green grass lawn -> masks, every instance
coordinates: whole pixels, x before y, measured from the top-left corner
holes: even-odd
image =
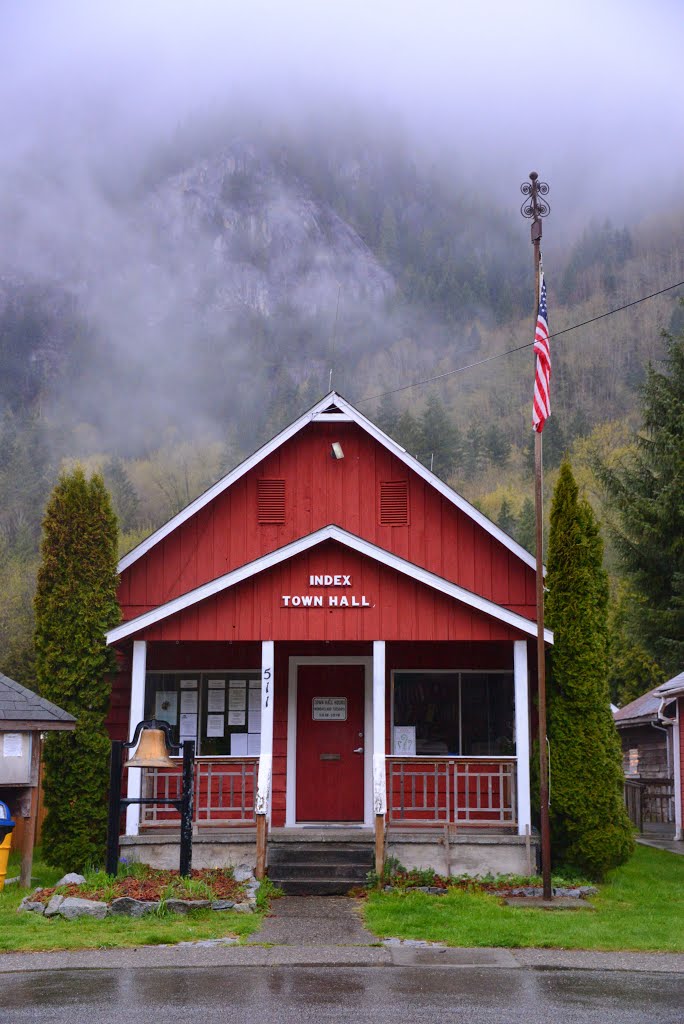
[[[146,945],[171,944],[179,942],[234,936],[244,939],[260,926],[263,913],[245,914],[204,910],[194,911],[188,916],[173,914],[152,914],[142,918],[113,917],[102,920],[82,918],[70,922],[60,918],[47,919],[34,913],[16,913],[19,902],[33,889],[21,889],[13,883],[0,892],[0,952],[64,950],[94,948],[132,947]],[[33,871],[34,885],[51,886],[65,873],[61,870],[50,868],[39,860],[34,860]],[[19,874],[19,861],[15,855],[10,858],[8,877]],[[262,906],[264,900],[259,892],[258,905]]]
[[[684,951],[684,857],[639,845],[627,864],[611,873],[598,894],[589,900],[596,910],[552,911],[506,907],[496,896],[468,893],[452,890],[445,896],[431,896],[420,893],[371,893],[365,907],[365,918],[368,928],[378,936],[428,940],[456,946],[543,947],[607,950]]]

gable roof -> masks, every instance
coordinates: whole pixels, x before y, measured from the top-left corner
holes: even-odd
[[[242,462],[124,556],[119,563],[117,572],[121,573],[213,500],[311,422],[354,422],[424,480],[450,502],[535,571],[536,558],[444,482],[336,392],[332,391],[309,410]]]
[[[661,701],[657,694],[657,687],[637,698],[615,712],[613,716],[618,728],[628,724],[632,725],[639,722],[657,721],[658,711]]]
[[[19,723],[38,729],[74,729],[77,720],[65,711],[17,682],[0,673],[0,731],[5,731],[9,728],[17,728]]]
[[[664,698],[673,697],[679,695],[684,694],[684,672],[682,672],[662,685],[654,691],[659,697]]]
[[[386,566],[531,636],[537,636],[536,622],[461,587],[335,525],[331,524],[210,581],[107,632],[107,644],[115,643],[199,602],[275,566],[328,540],[335,541]],[[553,633],[545,629],[545,640],[553,644]]]

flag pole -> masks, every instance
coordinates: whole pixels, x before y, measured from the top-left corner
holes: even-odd
[[[545,668],[543,550],[543,460],[542,429],[535,431],[534,463],[535,467],[535,527],[536,549],[536,599],[539,747],[541,855],[543,890],[543,899],[552,900],[547,741],[546,687]],[[535,319],[539,313],[542,220],[550,211],[549,205],[542,197],[549,193],[548,184],[539,181],[537,171],[529,174],[530,184],[524,182],[520,190],[530,199],[522,204],[522,215],[532,220],[531,231],[535,277]]]

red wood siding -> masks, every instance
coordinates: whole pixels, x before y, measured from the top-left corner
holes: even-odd
[[[140,633],[139,639],[170,641],[216,641],[231,638],[237,641],[269,639],[288,640],[311,638],[326,640],[438,640],[495,641],[521,639],[518,632],[494,619],[370,559],[329,540],[314,549],[163,620]],[[352,587],[309,587],[309,576],[324,574],[348,574],[352,581]],[[322,595],[324,607],[283,607],[283,596]],[[327,607],[329,597],[351,601],[352,595],[359,600],[368,600],[370,607]]]
[[[311,423],[122,573],[119,593],[124,619],[129,619],[279,547],[332,523],[447,579],[532,619],[535,615],[534,571],[355,424]],[[378,513],[380,482],[404,481],[408,482],[408,526],[380,526]],[[285,480],[285,523],[258,525],[257,480]],[[330,458],[330,442],[340,440],[346,456],[341,461]]]

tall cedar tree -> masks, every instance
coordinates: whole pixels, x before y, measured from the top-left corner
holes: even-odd
[[[568,460],[563,461],[552,501],[547,576],[547,621],[555,635],[548,689],[548,729],[551,757],[551,791],[550,808],[553,861],[569,864],[598,879],[628,858],[634,845],[623,801],[623,780],[620,741],[611,715],[608,682],[608,578],[603,566],[603,546],[597,522],[587,501],[581,499]]]
[[[632,458],[614,471],[601,464],[595,467],[606,489],[613,518],[612,527],[622,566],[636,596],[631,610],[639,631],[639,639],[669,676],[681,671],[684,659],[684,335],[674,337],[666,334],[667,351],[666,372],[661,373],[650,367],[642,390],[643,412],[643,429],[636,438],[636,449]]]
[[[47,815],[43,829],[43,850],[47,862],[74,871],[102,861],[106,836],[109,741],[105,727],[110,695],[107,673],[113,668],[113,654],[105,645],[105,631],[119,622],[119,610],[116,598],[117,572],[117,522],[101,475],[87,480],[81,468],[62,476],[50,497],[43,523],[43,536],[35,602],[36,620],[36,674],[41,694],[78,718],[74,733],[51,733],[46,741],[44,757],[44,786]]]

